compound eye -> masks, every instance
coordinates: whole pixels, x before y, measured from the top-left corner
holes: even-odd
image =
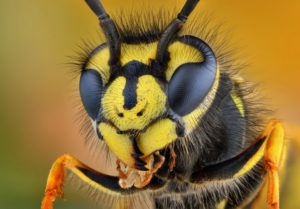
[[[209,64],[204,61],[203,63],[187,63],[182,65],[176,70],[169,83],[168,88],[168,101],[171,108],[174,112],[181,116],[187,115],[198,107],[208,93],[212,87],[216,76],[217,69],[215,64]]]
[[[97,71],[88,69],[90,70],[83,70],[80,78],[80,82],[79,86],[80,90],[80,94],[82,102],[89,116],[94,120],[95,120],[99,112],[101,103],[101,97],[103,89],[103,85],[102,80],[100,75]]]

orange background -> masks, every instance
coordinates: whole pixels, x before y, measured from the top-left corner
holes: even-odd
[[[93,40],[99,30],[97,19],[88,8],[83,0],[54,0],[48,1],[29,0],[25,1],[0,1],[0,8],[0,144],[0,208],[10,209],[19,208],[38,208],[42,197],[47,175],[51,164],[55,158],[65,152],[69,152],[90,165],[101,167],[84,142],[84,137],[79,134],[79,125],[76,121],[78,105],[74,105],[74,98],[77,88],[77,80],[72,80],[73,74],[65,63],[70,61],[68,55],[75,55],[74,51],[83,40]],[[209,13],[213,23],[224,23],[230,35],[231,41],[241,50],[241,61],[245,61],[249,64],[243,73],[246,78],[260,83],[262,93],[272,108],[276,110],[275,116],[285,121],[289,136],[296,139],[300,136],[300,99],[299,95],[300,89],[299,81],[300,69],[300,11],[300,0],[294,0],[285,1],[279,0],[267,0],[263,1],[255,0],[242,1],[238,0],[202,0],[196,9],[200,12]],[[67,201],[58,201],[55,208],[93,208],[86,205],[86,198],[82,193],[73,190],[75,186],[67,185],[66,192]],[[143,5],[143,1],[115,0],[102,0],[109,14],[122,8],[125,12],[137,7],[135,4]],[[166,0],[162,2],[157,0],[147,1],[147,5],[140,9],[156,9],[161,7],[168,8],[173,11],[174,7],[180,8],[184,1]],[[287,207],[290,202],[287,197],[293,196],[292,192],[283,200],[284,208],[295,208],[295,204]]]

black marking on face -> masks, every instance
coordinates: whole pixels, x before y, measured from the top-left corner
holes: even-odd
[[[131,155],[135,160],[135,168],[139,170],[148,171],[148,170],[149,169],[144,166],[148,163],[146,163],[141,159],[139,158],[144,155],[140,150],[137,144],[136,139],[134,136],[130,136],[130,139],[132,143],[134,153],[131,154]]]
[[[133,77],[133,78],[126,79],[126,83],[125,87],[123,91],[124,100],[124,104],[123,108],[129,110],[135,107],[137,103],[137,87],[138,79],[137,77]]]
[[[141,152],[137,144],[136,139],[134,136],[131,136],[129,137],[131,141],[133,146],[134,152],[132,155],[134,157],[140,157],[144,155],[145,154]]]
[[[125,87],[123,91],[124,101],[124,109],[125,109],[129,110],[135,107],[137,103],[137,89],[138,77],[139,77],[148,73],[150,73],[149,68],[148,66],[140,62],[134,60],[132,61],[127,63],[122,69],[122,73],[126,78],[126,83]]]

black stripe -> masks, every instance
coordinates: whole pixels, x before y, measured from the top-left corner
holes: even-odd
[[[90,179],[95,182],[104,187],[110,190],[121,193],[127,193],[129,194],[136,191],[138,190],[134,187],[128,189],[124,189],[120,187],[119,182],[119,177],[111,176],[99,173],[94,172],[90,170],[83,168],[77,167],[80,171]]]
[[[75,167],[78,169],[86,176],[93,181],[106,188],[112,191],[117,192],[124,195],[146,190],[147,189],[156,190],[163,187],[166,183],[167,182],[163,180],[154,175],[151,180],[150,184],[142,188],[135,188],[134,186],[130,188],[126,189],[121,188],[119,185],[119,177],[111,176],[99,173],[94,171],[79,167]]]
[[[221,179],[223,179],[230,178],[240,170],[257,152],[263,143],[265,141],[266,137],[264,137],[251,146],[243,152],[238,155],[237,156],[230,159],[217,164],[211,165],[206,166],[199,169],[199,168],[192,174],[191,178],[191,182],[198,182],[206,180]]]
[[[128,62],[122,69],[122,73],[126,78],[126,83],[125,87],[123,91],[124,101],[124,109],[128,109],[129,110],[135,107],[137,103],[137,89],[138,77],[146,74],[150,73],[148,66],[142,63],[135,60]]]
[[[137,103],[137,87],[138,79],[137,77],[133,77],[133,78],[126,79],[126,83],[125,87],[123,91],[124,100],[124,104],[123,108],[129,110],[135,107]]]

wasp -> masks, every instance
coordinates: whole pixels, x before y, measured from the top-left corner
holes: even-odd
[[[159,209],[174,208],[191,209],[197,208],[214,209],[247,208],[254,207],[263,188],[267,186],[267,203],[269,209],[279,209],[279,171],[284,160],[285,144],[284,129],[280,121],[272,119],[267,123],[261,119],[263,111],[255,106],[256,101],[249,98],[252,90],[231,68],[223,57],[216,53],[217,49],[204,37],[193,35],[187,30],[186,21],[200,0],[187,0],[178,15],[169,23],[165,24],[160,18],[155,18],[156,22],[140,28],[131,28],[130,23],[118,24],[107,14],[100,0],[84,0],[99,20],[101,28],[106,40],[91,51],[81,66],[79,88],[82,103],[98,137],[117,158],[116,165],[119,176],[111,176],[93,169],[84,164],[69,154],[59,157],[52,166],[47,183],[41,209],[53,209],[52,205],[57,195],[64,196],[62,188],[66,169],[78,176],[82,181],[99,191],[102,203],[107,208],[133,208],[131,200],[138,196],[148,195],[152,205],[144,205],[145,208],[155,208]]]

